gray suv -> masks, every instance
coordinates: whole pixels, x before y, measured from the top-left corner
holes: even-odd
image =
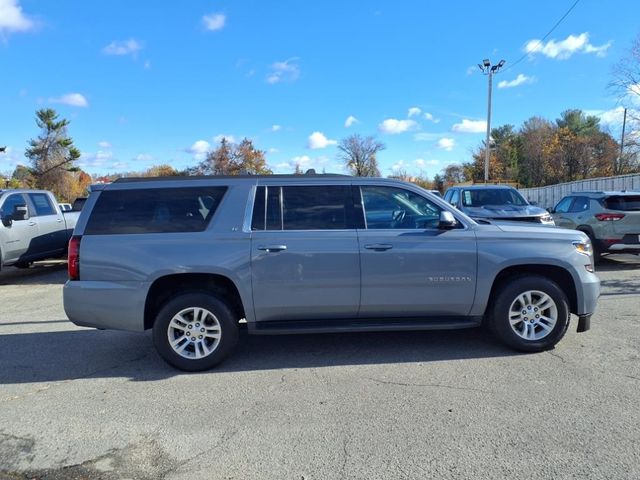
[[[484,185],[451,186],[443,197],[449,203],[476,220],[505,221],[515,221],[554,226],[554,221],[551,215],[542,208],[531,204],[513,187],[506,185]]]
[[[228,355],[237,341],[239,324],[244,318],[250,334],[276,334],[466,328],[487,324],[504,343],[517,350],[532,352],[551,348],[566,334],[571,312],[578,316],[578,331],[587,331],[599,294],[599,280],[593,273],[593,260],[587,236],[583,232],[513,225],[480,225],[428,191],[397,180],[328,175],[124,179],[94,187],[84,207],[69,246],[69,279],[64,288],[64,308],[71,321],[82,326],[139,331],[153,329],[153,341],[160,355],[176,368],[192,371],[209,369]]]
[[[616,191],[585,191],[576,192],[562,198],[556,206],[550,210],[557,225],[564,228],[578,229],[588,235],[593,245],[595,262],[599,261],[602,255],[612,253],[631,253],[640,254],[640,192]]]

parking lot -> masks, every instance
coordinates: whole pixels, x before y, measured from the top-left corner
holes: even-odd
[[[429,478],[553,478],[640,479],[640,314],[640,259],[622,255],[605,260],[598,271],[604,290],[589,333],[576,334],[574,320],[567,335],[554,351],[524,356],[508,350],[480,329],[443,332],[413,332],[255,337],[242,333],[237,352],[217,370],[189,375],[170,368],[156,355],[149,333],[142,334],[84,329],[67,322],[60,295],[66,276],[66,263],[45,261],[28,270],[7,269],[0,273],[0,478],[256,479]]]

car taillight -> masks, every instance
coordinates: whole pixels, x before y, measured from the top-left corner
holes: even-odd
[[[80,253],[80,248],[81,236],[72,236],[69,242],[68,249],[68,272],[69,280],[79,280],[79,276],[80,272],[79,267]]]
[[[625,217],[625,214],[624,214],[602,213],[594,215],[596,216],[594,217],[600,221],[617,221]]]

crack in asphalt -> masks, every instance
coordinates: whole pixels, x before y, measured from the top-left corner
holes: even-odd
[[[423,384],[417,383],[408,383],[387,381],[369,377],[366,378],[378,384],[396,385],[400,386],[415,387],[425,387],[442,388],[465,391],[470,391],[482,393],[487,394],[494,394],[495,392],[486,390],[469,387],[463,387],[451,385],[434,383],[427,383]]]

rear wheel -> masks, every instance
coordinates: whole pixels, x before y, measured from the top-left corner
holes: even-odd
[[[153,329],[154,344],[158,352],[167,363],[181,370],[190,371],[203,371],[211,368],[226,358],[232,350],[238,340],[238,321],[229,307],[224,301],[213,295],[205,293],[184,293],[165,304],[156,317]]]
[[[21,269],[25,269],[30,268],[30,267],[32,264],[32,262],[22,261],[23,262],[18,262],[14,264],[15,267]]]
[[[533,352],[548,350],[558,343],[565,334],[569,324],[569,314],[568,303],[566,295],[555,282],[540,276],[517,277],[502,288],[497,297],[493,309],[491,319],[492,329],[501,341],[518,351]]]

